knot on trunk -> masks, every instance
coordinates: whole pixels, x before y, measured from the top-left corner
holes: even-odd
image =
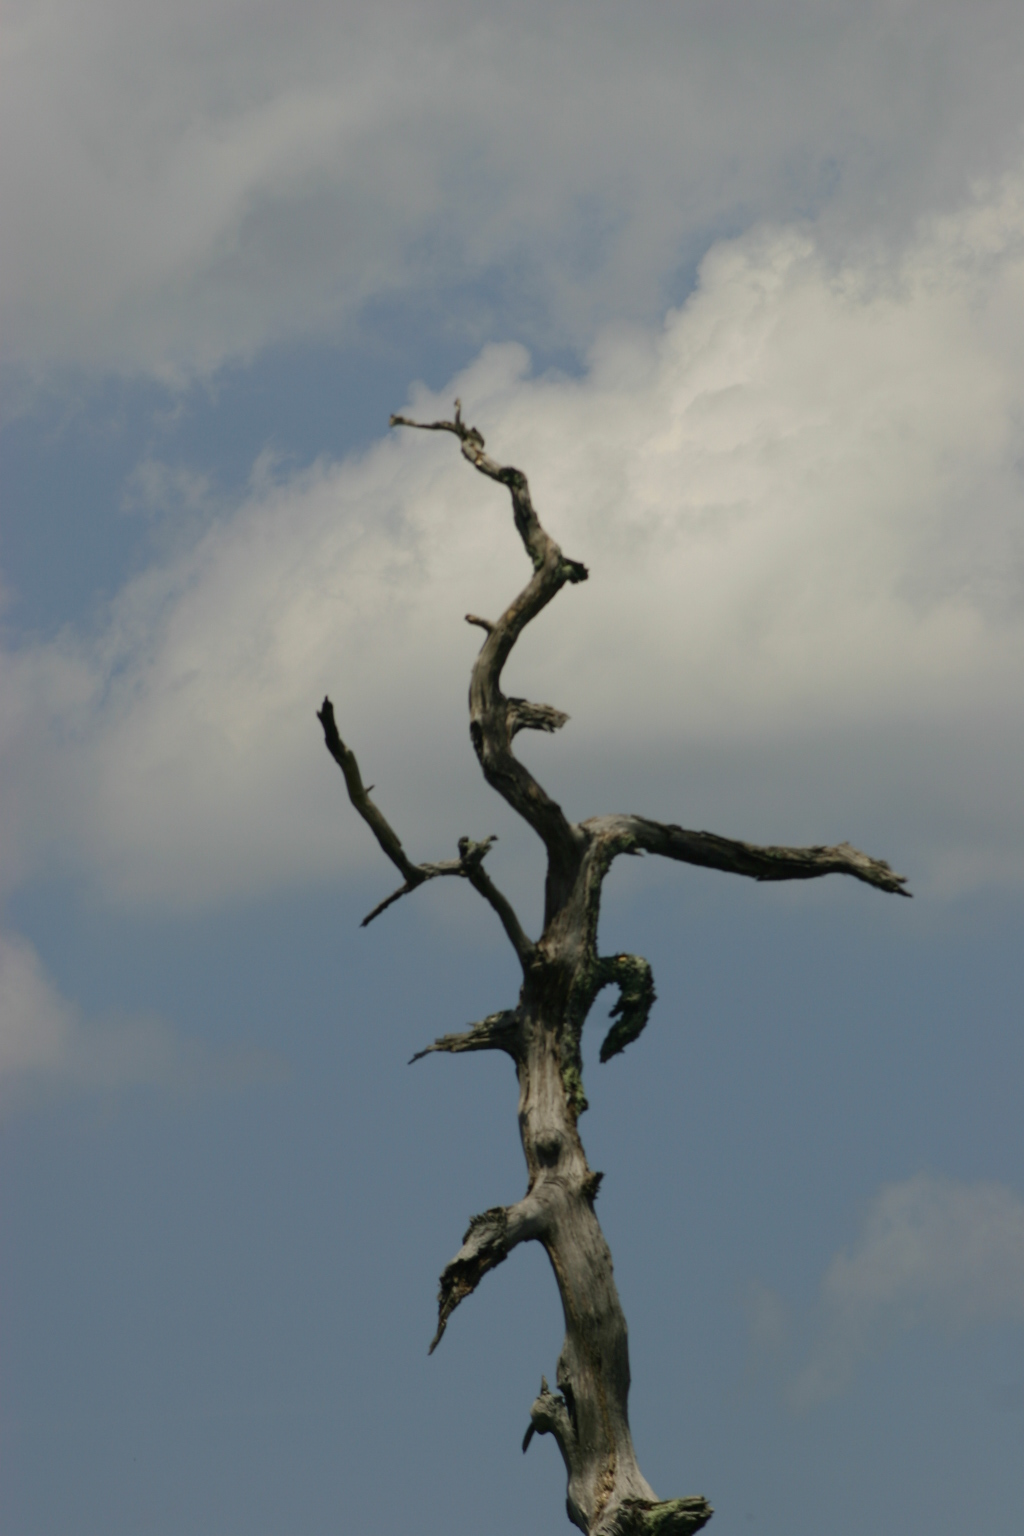
[[[546,1379],[542,1376],[540,1393],[533,1403],[530,1412],[531,1422],[524,1437],[522,1449],[525,1454],[534,1433],[554,1435],[568,1469],[571,1465],[571,1458],[575,1445],[575,1429],[564,1396],[551,1392]]]
[[[491,847],[498,839],[495,833],[480,841],[475,841],[466,836],[459,837],[458,844],[460,863],[467,873],[478,870]]]

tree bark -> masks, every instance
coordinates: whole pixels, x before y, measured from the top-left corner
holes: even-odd
[[[599,991],[611,984],[619,990],[600,1060],[624,1050],[644,1029],[655,997],[651,968],[639,955],[598,955],[597,932],[602,881],[618,855],[648,853],[766,881],[846,874],[889,893],[909,894],[889,866],[844,844],[797,849],[761,847],[630,815],[611,815],[573,824],[511,751],[512,737],[522,729],[557,730],[568,718],[552,707],[502,695],[501,672],[519,635],[566,584],[586,580],[586,567],[566,557],[538,521],[523,472],[490,459],[480,432],[463,424],[458,400],[454,419],[422,424],[394,415],[390,424],[453,433],[469,463],[510,492],[515,523],[534,568],[529,583],[496,621],[465,616],[487,634],[470,676],[470,734],[484,777],[539,835],[548,852],[543,933],[534,943],[482,866],[494,837],[476,843],[463,837],[458,859],[413,865],[394,831],[365,789],[354,755],[340,739],[329,698],[319,712],[326,745],[344,773],[350,798],[405,881],[363,920],[369,922],[402,896],[439,875],[465,878],[492,907],[518,956],[523,977],[517,1006],[489,1016],[463,1033],[442,1036],[412,1059],[436,1052],[505,1051],[516,1063],[519,1086],[519,1124],[529,1181],[523,1200],[473,1218],[460,1249],[441,1275],[435,1350],[457,1305],[522,1241],[538,1241],[548,1254],[562,1301],[566,1330],[553,1394],[543,1378],[523,1444],[524,1452],[534,1434],[552,1434],[566,1463],[568,1518],[589,1536],[683,1536],[704,1526],[713,1510],[702,1496],[659,1501],[637,1465],[628,1420],[629,1367],[627,1326],[614,1281],[612,1259],[594,1210],[601,1175],[590,1170],[577,1127],[585,1100],[579,1046],[586,1018]]]

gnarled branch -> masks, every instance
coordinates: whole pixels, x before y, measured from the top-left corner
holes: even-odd
[[[499,464],[485,453],[482,433],[462,422],[461,404],[457,399],[454,419],[423,423],[398,415],[391,416],[391,425],[451,433],[459,439],[464,457],[481,473],[505,486],[510,493],[515,524],[533,566],[533,578],[494,624],[483,624],[487,634],[472,671],[470,694],[471,737],[487,782],[522,816],[544,842],[548,853],[545,924],[569,895],[583,849],[577,830],[512,751],[508,702],[500,688],[500,675],[515,643],[525,626],[555,597],[563,585],[587,579],[586,566],[565,557],[557,543],[545,532],[534,509],[526,476],[516,468]],[[468,616],[470,623],[480,623],[476,616]]]
[[[610,1011],[610,1016],[617,1021],[609,1031],[600,1049],[600,1059],[602,1063],[621,1052],[636,1039],[645,1027],[656,996],[651,966],[647,960],[637,955],[621,954],[613,957],[602,958],[599,963],[599,985],[616,984],[620,992],[619,998]]]
[[[507,487],[511,493],[516,527],[537,573],[547,564],[554,552],[563,568],[559,585],[567,581],[581,581],[587,578],[587,568],[578,562],[566,559],[542,526],[532,505],[526,475],[514,467],[501,465],[484,452],[485,440],[477,428],[467,426],[461,419],[461,400],[456,399],[454,419],[423,423],[394,413],[390,418],[390,426],[403,426],[420,430],[446,432],[459,437],[462,454],[479,472]]]

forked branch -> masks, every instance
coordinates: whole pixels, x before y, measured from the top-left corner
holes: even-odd
[[[459,840],[459,859],[413,865],[408,858],[396,833],[371,799],[364,785],[355,755],[339,737],[332,702],[326,696],[317,717],[322,723],[326,747],[342,769],[351,802],[371,828],[383,850],[405,876],[405,882],[368,913],[360,925],[365,927],[399,899],[433,878],[455,876],[467,879],[496,912],[523,966],[529,964],[535,948],[524,932],[509,901],[496,887],[484,870],[482,861],[497,838],[495,834],[477,843],[465,836]]]

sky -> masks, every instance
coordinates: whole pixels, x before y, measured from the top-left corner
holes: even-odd
[[[466,687],[479,636],[462,615],[498,613],[529,576],[503,490],[472,473],[449,438],[388,431],[389,414],[449,415],[456,395],[495,457],[525,470],[543,523],[591,578],[563,591],[517,646],[504,686],[570,714],[557,737],[517,737],[517,751],[573,819],[622,810],[761,843],[853,843],[908,876],[912,903],[839,879],[776,888],[644,858],[607,881],[600,944],[650,959],[659,997],[643,1038],[602,1066],[603,1000],[584,1039],[587,1148],[631,1334],[633,1431],[641,1467],[661,1498],[705,1493],[723,1536],[927,1536],[956,1517],[985,1536],[1017,1536],[1024,1507],[1024,1032],[1021,1028],[1024,703],[1024,9],[1010,0],[635,0],[634,4],[190,0],[162,10],[118,0],[11,0],[2,24],[0,396],[0,1518],[9,1536],[528,1536],[565,1530],[563,1465],[550,1438],[519,1449],[542,1373],[553,1380],[562,1331],[556,1287],[540,1249],[518,1249],[460,1310],[431,1359],[437,1279],[473,1214],[524,1193],[514,1076],[505,1058],[408,1059],[434,1037],[515,1003],[517,963],[493,915],[461,881],[432,884],[364,930],[359,920],[396,882],[325,750],[314,712],[327,692],[378,802],[416,861],[454,857],[458,837],[498,835],[488,868],[536,937],[544,887],[540,844],[483,784],[467,736]]]

